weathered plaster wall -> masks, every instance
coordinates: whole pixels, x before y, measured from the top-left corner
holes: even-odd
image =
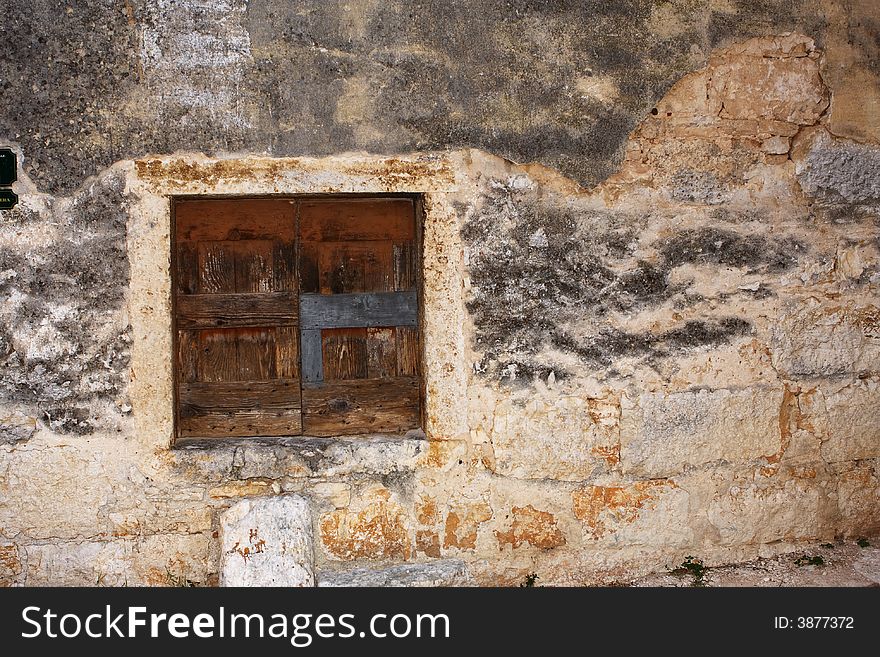
[[[0,112],[0,138],[20,152],[19,208],[1,214],[0,257],[0,582],[11,584],[217,583],[221,562],[220,515],[239,499],[299,493],[310,503],[318,584],[369,581],[519,583],[528,572],[558,585],[617,580],[678,564],[688,553],[714,563],[791,550],[802,542],[880,532],[880,53],[875,3],[810,1],[792,4],[723,1],[579,3],[315,3],[158,1],[148,2],[29,3],[8,13],[6,41],[16,44],[0,61],[4,97],[19,99]],[[284,194],[316,192],[424,192],[426,437],[233,443],[210,450],[171,450],[169,197],[176,194]]]

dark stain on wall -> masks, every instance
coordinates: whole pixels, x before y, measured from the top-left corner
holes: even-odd
[[[86,434],[110,421],[108,408],[94,409],[92,401],[117,402],[120,407],[125,404],[129,358],[129,328],[121,325],[120,315],[129,281],[129,264],[126,249],[126,201],[123,177],[112,174],[87,187],[62,207],[54,207],[50,219],[59,237],[50,245],[33,247],[24,252],[0,251],[0,299],[9,311],[0,316],[0,401],[20,402],[56,432]],[[9,215],[13,221],[31,222],[35,220],[27,211]]]
[[[552,370],[558,379],[571,373],[543,361],[540,352],[549,348],[576,355],[586,366],[598,370],[611,367],[619,357],[638,357],[649,363],[698,347],[720,345],[751,332],[751,323],[718,309],[711,318],[689,319],[662,332],[632,331],[617,326],[615,316],[626,316],[670,302],[678,310],[697,307],[704,299],[687,292],[687,285],[670,283],[669,272],[680,265],[690,264],[742,268],[751,273],[780,273],[794,267],[807,248],[791,237],[756,236],[714,226],[686,229],[653,244],[658,256],[650,262],[636,258],[638,232],[644,229],[650,218],[582,210],[539,199],[532,189],[515,189],[495,182],[480,207],[466,220],[461,234],[468,250],[471,295],[467,305],[476,325],[476,349],[483,357],[476,370],[491,378],[529,380],[535,375],[546,376]],[[765,297],[770,293],[763,285],[752,295]]]
[[[474,146],[519,162],[536,161],[551,166],[586,185],[596,184],[615,170],[627,135],[677,79],[702,65],[711,47],[733,39],[797,29],[821,40],[823,23],[810,0],[781,3],[754,0],[736,2],[735,13],[714,12],[695,0],[530,1],[526,0],[396,0],[350,3],[339,0],[233,0],[228,7],[190,1],[162,4],[140,0],[73,0],[63,5],[52,0],[33,0],[5,13],[0,29],[4,50],[0,63],[0,83],[5,101],[0,117],[0,135],[22,147],[25,171],[43,191],[67,195],[91,175],[119,159],[179,151],[264,153],[278,156],[315,155],[356,150],[378,153]],[[658,10],[669,12],[677,33],[661,37],[650,21]],[[583,90],[598,78],[614,90],[611,98]]]

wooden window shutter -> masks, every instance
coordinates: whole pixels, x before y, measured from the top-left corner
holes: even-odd
[[[303,421],[305,434],[319,436],[370,433],[400,432],[420,426],[420,403],[416,231],[414,205],[410,199],[332,200],[303,201],[299,208],[300,225],[302,294],[300,298],[303,387]]]
[[[178,438],[204,438],[307,435],[322,436],[401,432],[420,426],[420,344],[418,326],[418,260],[414,204],[411,199],[342,199],[298,200],[237,199],[233,200],[180,200],[175,205],[175,284],[177,432]]]
[[[296,231],[294,205],[288,200],[229,200],[179,201],[175,207],[177,259],[176,311],[178,364],[178,437],[284,436],[302,433],[298,340],[298,278],[295,265]]]

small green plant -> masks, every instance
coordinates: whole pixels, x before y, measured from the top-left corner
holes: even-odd
[[[795,565],[800,566],[804,566],[808,565],[820,567],[825,565],[824,559],[820,555],[810,556],[805,554],[800,556],[794,561]]]
[[[694,578],[690,586],[697,587],[705,586],[705,576],[709,569],[704,564],[702,560],[689,555],[685,559],[679,567],[672,571],[672,574],[681,576],[689,574]]]
[[[866,548],[871,546],[869,545],[871,545],[869,540],[863,537],[861,537],[856,541],[858,546],[861,548]]]
[[[197,582],[190,580],[184,576],[171,572],[170,569],[166,568],[166,574],[170,587],[184,587],[189,588],[198,586]]]
[[[519,585],[519,587],[535,587],[535,583],[539,576],[535,573],[530,573],[525,576],[523,581]]]

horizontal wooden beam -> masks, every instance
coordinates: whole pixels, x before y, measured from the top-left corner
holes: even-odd
[[[386,379],[359,379],[320,384],[303,384],[303,433],[312,436],[329,436],[376,433],[401,433],[420,426],[419,377],[399,377]]]
[[[258,409],[235,412],[215,412],[189,417],[181,417],[179,421],[178,434],[181,438],[218,438],[280,436],[293,436],[302,434],[302,425],[300,408],[268,411]]]
[[[209,294],[178,295],[176,302],[177,321],[178,328],[213,328],[293,325],[297,323],[297,306],[295,296],[289,292],[269,293]]]
[[[281,380],[236,382],[186,383],[179,385],[179,399],[182,417],[192,416],[217,411],[233,411],[249,409],[298,409],[300,405],[300,382],[296,379],[285,379]]]
[[[354,294],[336,294],[332,295],[306,294],[300,295],[300,315],[303,329],[351,328],[369,327],[416,326],[418,318],[417,305],[417,294],[415,290],[400,292],[385,292]]]

